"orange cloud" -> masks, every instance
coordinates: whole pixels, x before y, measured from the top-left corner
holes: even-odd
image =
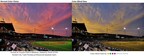
[[[14,27],[16,31],[16,32],[23,33],[34,33],[34,30],[36,33],[47,34],[51,34],[51,27],[55,26],[59,26],[61,25],[57,25],[61,22],[67,19],[71,19],[70,18],[72,15],[71,11],[71,7],[70,4],[54,4],[50,3],[52,4],[0,4],[0,14],[1,18],[4,18],[7,23],[13,23]],[[56,35],[66,35],[63,33],[59,34],[58,31],[55,31]],[[64,27],[66,26],[61,26]],[[57,29],[60,30],[62,29]]]
[[[95,33],[109,33],[120,34],[124,34],[123,29],[123,27],[125,27],[134,21],[139,19],[144,16],[144,13],[142,12],[135,15],[133,15],[130,17],[125,17],[130,15],[127,15],[127,10],[131,10],[136,11],[140,10],[141,6],[136,4],[122,4],[120,8],[121,9],[117,9],[114,13],[113,11],[113,14],[109,16],[110,17],[106,19],[106,18],[104,19],[101,9],[102,8],[90,6],[93,4],[71,4],[74,6],[72,7],[73,15],[72,20],[76,20],[75,19],[79,22],[81,23],[85,23],[85,24],[87,28],[88,32]],[[136,33],[132,32],[134,33],[131,32],[127,32],[128,35],[132,35]],[[126,6],[122,6],[123,5],[128,5]],[[107,13],[106,11],[105,13]],[[109,18],[109,22],[108,20]]]

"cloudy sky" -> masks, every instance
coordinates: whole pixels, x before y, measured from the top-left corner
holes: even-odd
[[[21,3],[14,4],[16,3],[8,4],[4,3],[3,5],[1,2],[0,7],[0,19],[1,21],[3,17],[4,19],[7,23],[13,23],[14,27],[16,31],[16,32],[23,33],[33,33],[48,34],[61,35],[65,36],[67,35],[71,35],[71,20],[72,14],[71,9],[72,11],[71,4],[55,4],[51,3],[47,4],[31,3],[32,4],[25,3],[21,4]],[[51,27],[55,28],[53,29],[54,33],[52,32]],[[68,28],[66,31],[65,28]]]
[[[124,4],[118,3],[120,4],[102,3],[96,3],[98,4],[93,3],[85,4],[86,3],[82,3],[80,4],[72,4],[72,11],[73,17],[72,15],[72,20],[76,20],[75,19],[80,23],[85,23],[86,26],[88,30],[88,32],[95,33],[107,33],[120,34],[135,35],[133,36],[144,35],[144,30],[144,4],[131,4],[133,3],[129,4]],[[123,28],[125,27],[126,29],[124,30]],[[139,30],[136,28],[140,28]]]

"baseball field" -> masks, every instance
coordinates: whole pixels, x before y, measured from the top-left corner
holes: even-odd
[[[144,51],[144,41],[103,41],[105,42],[101,42],[106,46],[117,48],[124,49],[130,51]]]
[[[62,51],[71,51],[72,49],[72,42],[70,41],[34,41],[36,42],[32,42],[32,45],[41,47],[46,48],[51,50]]]

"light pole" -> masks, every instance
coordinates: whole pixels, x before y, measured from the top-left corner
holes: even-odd
[[[51,26],[52,34],[54,34],[54,28],[52,27]]]
[[[66,26],[65,30],[66,30],[65,34],[67,35],[67,32],[68,28]]]
[[[124,27],[123,30],[124,30],[124,34],[126,34],[126,27]]]
[[[140,28],[139,27],[137,28],[138,32],[139,33],[137,33],[139,37],[140,35]]]

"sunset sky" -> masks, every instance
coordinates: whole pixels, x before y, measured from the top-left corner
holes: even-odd
[[[86,3],[82,3],[80,4],[73,4],[72,7],[72,11],[73,17],[72,15],[72,20],[76,20],[75,19],[80,23],[85,23],[85,24],[87,28],[88,32],[95,33],[107,33],[120,34],[124,34],[138,36],[144,35],[144,4],[131,4],[133,3],[129,4],[125,4],[119,3],[118,4],[112,3],[114,4],[109,3],[105,4],[107,3],[90,3],[84,4]],[[138,27],[139,29],[139,30],[137,29]],[[123,29],[126,28],[125,30]]]
[[[16,32],[21,33],[35,33],[46,34],[50,34],[66,36],[71,35],[71,20],[72,14],[71,10],[72,10],[71,4],[67,4],[63,3],[59,4],[49,3],[50,4],[46,3],[44,4],[34,3],[29,4],[27,3],[16,3],[18,4],[13,3],[9,4],[6,3],[2,4],[1,2],[0,7],[0,19],[1,21],[3,17],[6,23],[13,23],[14,27]],[[51,29],[53,26],[54,30]],[[66,27],[67,29],[67,30],[65,29]]]

